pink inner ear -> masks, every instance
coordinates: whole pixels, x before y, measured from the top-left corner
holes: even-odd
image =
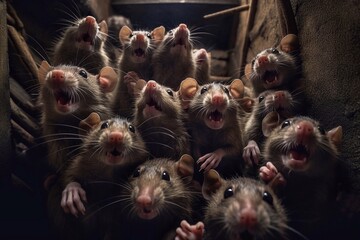
[[[108,78],[102,77],[100,75],[99,80],[100,86],[105,89],[106,89],[110,88],[111,84],[111,83]]]

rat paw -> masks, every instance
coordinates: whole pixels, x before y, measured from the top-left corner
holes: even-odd
[[[260,155],[260,151],[258,145],[255,141],[251,140],[250,140],[247,145],[243,150],[243,158],[246,164],[249,165],[257,164],[259,163]]]
[[[133,95],[135,92],[135,90],[136,82],[141,79],[140,78],[136,72],[130,71],[124,77],[124,83],[125,83],[127,87],[128,93]]]
[[[78,217],[79,212],[83,214],[84,216],[85,212],[85,207],[82,201],[86,202],[87,201],[86,197],[86,193],[82,188],[80,184],[76,182],[70,182],[65,188],[62,193],[61,206],[65,212],[66,213],[70,213],[76,217]]]
[[[206,154],[198,159],[197,164],[198,164],[202,163],[199,171],[203,170],[206,172],[217,167],[225,154],[225,152],[221,149],[217,149],[217,150],[211,153]]]
[[[195,225],[190,225],[186,220],[182,220],[184,221],[181,221],[180,225],[181,226],[176,229],[176,235],[175,240],[201,240],[203,239],[204,229],[204,224],[201,222],[196,223]]]
[[[260,179],[267,183],[273,180],[278,173],[278,171],[274,165],[270,162],[267,162],[265,166],[260,167],[259,171],[259,175]]]

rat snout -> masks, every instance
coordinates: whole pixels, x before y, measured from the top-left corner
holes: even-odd
[[[87,16],[85,20],[85,23],[91,25],[97,24],[96,23],[96,19],[95,18],[91,16]]]
[[[305,120],[298,123],[295,127],[296,135],[297,135],[297,139],[298,141],[307,140],[311,137],[313,136],[314,131],[314,127],[312,123],[308,121]]]
[[[122,132],[118,131],[113,131],[115,132],[111,132],[108,137],[108,140],[110,144],[117,144],[122,143],[123,139],[123,137],[124,137]]]
[[[51,79],[52,83],[59,85],[64,83],[65,81],[65,72],[62,70],[52,70],[51,73]]]
[[[140,188],[139,193],[136,199],[136,202],[139,206],[144,208],[149,207],[151,206],[152,202],[153,189],[149,187],[143,187],[145,188]]]
[[[218,106],[220,106],[224,104],[225,100],[222,94],[217,93],[213,95],[212,100],[212,104]]]
[[[136,34],[136,42],[141,43],[143,43],[145,40],[145,36],[143,34],[139,33],[140,34]]]
[[[180,24],[179,25],[179,29],[183,30],[187,30],[187,25],[183,23],[182,23]]]
[[[146,88],[150,90],[151,89],[155,89],[157,85],[157,83],[155,81],[151,80],[149,80],[146,85]]]
[[[240,217],[239,222],[241,226],[248,230],[251,230],[255,228],[258,223],[257,218],[257,214],[255,209],[253,205],[250,201],[245,201],[243,206],[240,212]]]
[[[267,56],[263,55],[261,56],[257,59],[259,65],[263,65],[269,63],[269,60]]]

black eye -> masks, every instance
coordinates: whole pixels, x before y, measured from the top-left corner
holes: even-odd
[[[268,204],[273,205],[273,198],[271,194],[269,192],[265,191],[264,190],[263,196],[263,200],[268,203]]]
[[[173,34],[173,30],[169,30],[168,33],[168,34],[172,35]]]
[[[168,181],[170,181],[170,176],[168,172],[166,171],[165,170],[162,174],[162,179]]]
[[[135,35],[133,33],[130,33],[129,38],[131,38]]]
[[[135,127],[134,126],[130,124],[129,127],[128,127],[131,132],[135,133]]]
[[[201,94],[205,93],[208,89],[207,87],[203,87],[201,90]]]
[[[255,60],[254,58],[251,62],[252,66],[255,64]]]
[[[133,177],[136,178],[140,176],[140,168],[136,169],[133,173]]]
[[[232,187],[227,188],[224,192],[224,199],[228,198],[232,196],[233,196],[234,193]]]
[[[104,129],[109,127],[109,123],[108,122],[105,122],[101,125],[101,129]]]
[[[284,128],[290,126],[291,122],[288,120],[287,120],[283,122],[281,128]]]
[[[151,33],[147,33],[146,35],[150,40],[152,38],[152,34]]]
[[[173,91],[171,89],[167,89],[166,92],[171,96],[173,96]]]
[[[84,70],[80,70],[79,73],[79,75],[86,79],[87,79],[87,72]]]
[[[264,96],[259,96],[259,103],[263,101],[265,98]]]
[[[225,87],[223,89],[226,94],[229,94],[229,89]]]
[[[274,48],[270,51],[275,54],[279,54],[279,51],[275,48]]]
[[[318,126],[318,128],[319,132],[323,135],[325,135],[326,132],[325,131],[321,126]]]

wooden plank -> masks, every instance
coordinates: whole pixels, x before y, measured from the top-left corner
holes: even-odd
[[[34,106],[34,102],[29,94],[23,88],[17,81],[10,77],[10,91],[11,97],[18,106],[20,107],[26,112],[32,116],[39,116],[39,112],[35,105]]]
[[[34,145],[35,141],[34,137],[29,133],[13,120],[11,120],[12,130],[13,137],[19,139],[19,142],[21,142],[24,144],[28,147],[30,147]]]

